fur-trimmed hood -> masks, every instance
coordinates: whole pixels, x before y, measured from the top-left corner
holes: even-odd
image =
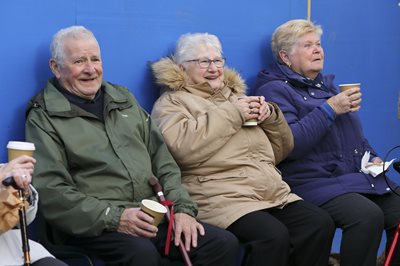
[[[200,89],[206,87],[211,90],[208,83],[200,84],[196,85],[190,84],[190,79],[184,70],[177,64],[172,56],[170,57],[165,57],[156,62],[151,65],[152,71],[155,78],[155,82],[162,87],[162,91],[167,90],[173,91],[186,90],[185,88],[190,87],[195,87]],[[247,88],[245,83],[239,73],[232,69],[225,67],[224,70],[224,81],[225,85],[231,89],[234,94],[242,95],[246,93]]]

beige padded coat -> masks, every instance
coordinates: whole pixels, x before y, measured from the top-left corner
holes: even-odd
[[[160,128],[170,151],[181,168],[182,174],[182,181],[199,208],[198,219],[223,228],[227,227],[242,216],[253,211],[275,207],[282,208],[288,203],[299,200],[298,196],[290,192],[290,188],[282,179],[280,174],[274,165],[286,157],[293,147],[293,137],[282,113],[276,105],[268,102],[273,114],[256,127],[242,127],[244,118],[234,103],[241,96],[245,94],[246,86],[240,75],[231,69],[225,68],[224,73],[224,88],[214,93],[208,83],[193,85],[184,71],[174,62],[173,58],[164,58],[152,65],[152,69],[157,83],[161,86],[164,92],[153,107],[152,116]]]

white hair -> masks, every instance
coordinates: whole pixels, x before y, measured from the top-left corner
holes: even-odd
[[[183,35],[178,39],[175,51],[174,57],[177,64],[181,64],[186,61],[194,59],[197,55],[197,49],[202,46],[214,48],[216,51],[222,55],[222,47],[218,37],[212,34],[206,33],[188,33]]]
[[[50,46],[51,56],[59,65],[63,66],[65,54],[64,47],[64,41],[69,38],[78,39],[86,39],[86,38],[95,40],[98,46],[99,46],[97,41],[94,35],[91,31],[86,28],[82,26],[72,26],[60,30],[54,35]]]

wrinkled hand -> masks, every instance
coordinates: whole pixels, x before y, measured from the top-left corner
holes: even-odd
[[[28,189],[30,183],[32,179],[32,175],[34,171],[34,163],[36,163],[35,159],[29,156],[23,155],[11,161],[0,168],[0,179],[1,181],[7,177],[12,176],[14,179],[17,185],[20,189]]]
[[[375,157],[371,160],[372,164],[377,165],[381,165],[383,162],[383,160],[379,157]]]
[[[259,123],[263,121],[267,118],[268,118],[271,112],[269,107],[265,101],[265,100],[264,96],[246,96],[248,97],[239,98],[239,99],[236,103],[236,104],[241,112],[245,119],[246,120],[253,119],[257,119]]]
[[[197,247],[198,231],[202,237],[205,233],[204,227],[196,221],[196,219],[189,215],[184,213],[175,213],[174,218],[175,227],[174,242],[175,246],[178,246],[181,239],[181,235],[183,234],[183,237],[185,248],[189,253],[191,247]]]
[[[336,95],[328,99],[327,102],[333,109],[337,115],[345,114],[345,113],[358,111],[360,108],[359,104],[361,103],[361,95],[362,95],[358,88],[351,88]]]
[[[258,111],[259,116],[258,117],[258,123],[260,123],[264,121],[266,119],[271,115],[271,109],[270,105],[266,102],[264,96],[260,96],[260,105],[261,105]]]
[[[157,227],[151,224],[154,219],[149,215],[140,210],[140,208],[129,208],[124,210],[121,216],[118,228],[117,229],[118,232],[129,234],[134,236],[138,236],[148,238],[152,238],[156,236],[158,229]]]

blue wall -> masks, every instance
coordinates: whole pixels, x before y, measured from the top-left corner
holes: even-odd
[[[143,0],[0,0],[0,87],[1,91],[0,106],[2,128],[0,135],[0,161],[6,161],[6,143],[10,140],[24,140],[24,111],[26,102],[44,86],[51,73],[48,67],[49,51],[48,47],[52,36],[58,29],[72,25],[84,25],[94,32],[101,46],[105,79],[129,87],[148,112],[159,93],[153,85],[148,63],[170,54],[178,37],[187,32],[209,32],[218,35],[222,41],[228,64],[239,71],[251,86],[258,71],[272,61],[269,42],[274,29],[287,20],[295,18],[307,18],[307,0],[254,0],[250,1],[228,0]],[[362,83],[363,100],[360,115],[364,125],[364,129],[371,143],[383,157],[390,147],[399,144],[400,122],[397,117],[397,103],[399,94],[400,74],[400,9],[398,0],[339,0],[333,1],[313,0],[311,11],[311,20],[323,26],[324,34],[322,38],[326,60],[324,73],[336,73],[336,84],[358,82]],[[400,153],[391,155],[400,158]]]

